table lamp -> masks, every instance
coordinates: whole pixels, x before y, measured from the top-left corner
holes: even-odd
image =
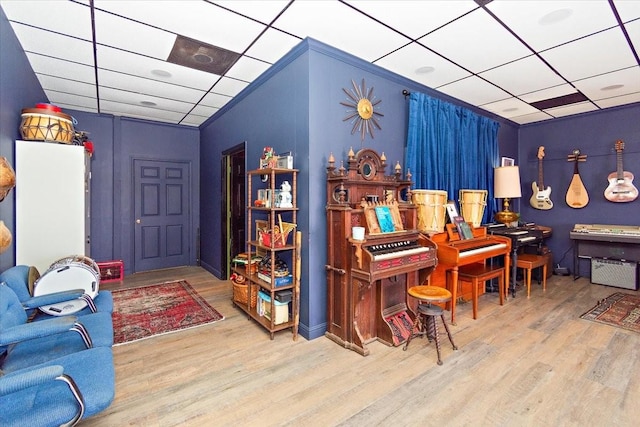
[[[497,222],[509,224],[517,220],[519,216],[517,213],[511,211],[509,205],[510,199],[521,197],[521,192],[519,170],[518,166],[505,166],[494,168],[494,198],[503,198],[503,210],[496,213],[494,218]]]

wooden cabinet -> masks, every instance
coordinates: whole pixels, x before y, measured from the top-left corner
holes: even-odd
[[[248,298],[246,303],[233,301],[235,305],[244,311],[252,319],[268,330],[272,340],[275,332],[291,328],[293,335],[293,340],[297,340],[299,318],[300,262],[301,233],[297,228],[297,169],[268,168],[248,171],[247,178],[247,255],[249,260],[257,256],[263,258],[254,270],[249,265],[245,268],[233,267],[234,272],[246,277]],[[291,191],[281,191],[287,186],[286,182]],[[255,308],[251,302],[257,300]]]

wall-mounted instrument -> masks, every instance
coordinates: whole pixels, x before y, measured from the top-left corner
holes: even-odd
[[[587,191],[580,177],[578,165],[579,162],[586,162],[587,155],[581,153],[579,149],[575,149],[572,154],[568,155],[567,161],[574,162],[574,169],[573,176],[566,194],[566,203],[572,208],[583,208],[589,203],[589,197]]]
[[[530,203],[533,208],[544,210],[548,210],[553,207],[553,203],[550,199],[551,190],[551,186],[544,187],[543,178],[543,169],[542,162],[545,155],[544,150],[544,146],[540,146],[537,153],[538,163],[538,181],[532,183],[532,187],[533,193],[530,199]]]
[[[633,184],[634,175],[630,172],[624,171],[622,163],[622,153],[624,149],[624,141],[618,140],[615,144],[615,149],[617,157],[617,171],[609,174],[608,178],[609,184],[604,193],[606,199],[612,202],[630,202],[634,200],[638,197],[638,189]]]

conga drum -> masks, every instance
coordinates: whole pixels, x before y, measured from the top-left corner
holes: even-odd
[[[447,192],[440,190],[430,190],[418,189],[412,191],[412,202],[417,206],[418,230],[426,234],[431,234],[443,232],[445,225],[445,218],[447,198]]]
[[[92,259],[88,257],[80,255],[75,255],[55,261],[49,268],[34,284],[34,296],[45,295],[58,292],[77,289],[81,289],[93,299],[97,296],[99,289],[100,272],[97,263]],[[83,309],[87,305],[86,301],[79,299],[75,299],[64,302],[39,307],[40,310],[50,315],[59,316],[71,314],[75,313]]]
[[[459,189],[459,200],[461,215],[467,223],[471,224],[475,227],[479,227],[481,225],[484,212],[486,206],[487,190],[479,190]]]

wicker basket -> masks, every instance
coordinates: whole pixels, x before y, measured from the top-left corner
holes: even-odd
[[[247,304],[248,300],[248,283],[239,283],[233,282],[233,301],[239,303],[243,304]],[[251,301],[250,307],[255,308],[257,304],[257,297],[259,289],[259,285],[252,284]]]

